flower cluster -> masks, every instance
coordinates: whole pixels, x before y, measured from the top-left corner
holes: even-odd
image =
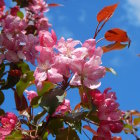
[[[7,112],[5,116],[0,116],[0,139],[3,140],[4,140],[6,136],[10,134],[14,129],[16,125],[17,121],[17,119],[16,115],[10,112],[8,112],[8,114]]]
[[[32,2],[30,2],[28,7],[26,7],[26,9],[27,15],[26,13],[26,18],[28,21],[30,25],[34,25],[37,29],[37,33],[38,32],[41,30],[48,30],[48,28],[52,25],[48,22],[48,18],[44,16],[44,12],[48,12],[49,11],[48,4],[43,0],[32,0]]]
[[[90,91],[89,94],[94,105],[96,105],[97,109],[97,115],[99,119],[100,123],[97,132],[98,136],[96,136],[96,140],[105,139],[111,140],[111,132],[114,133],[120,133],[122,131],[123,127],[123,125],[121,121],[122,116],[122,112],[118,109],[119,105],[116,101],[117,98],[116,97],[115,92],[107,92],[112,89],[110,88],[108,88],[104,90],[103,94],[98,90],[97,89],[93,90]],[[86,103],[88,102],[88,99],[86,94],[84,92],[83,97],[83,102]]]
[[[38,31],[43,30],[48,30],[48,29],[50,26],[49,22],[48,24],[48,19],[44,17],[44,12],[47,11],[48,11],[48,7],[46,3],[42,0],[38,1],[39,0],[33,0],[29,5],[26,9],[26,15],[22,20],[18,15],[17,13],[20,12],[20,8],[17,6],[14,7],[10,9],[9,14],[7,12],[4,16],[3,10],[4,5],[4,1],[1,1],[0,4],[0,12],[1,10],[0,17],[0,22],[2,29],[2,31],[0,35],[0,47],[1,45],[0,52],[0,62],[1,64],[3,60],[7,60],[11,62],[18,62],[21,60],[25,60],[30,62],[33,64],[35,64],[35,60],[37,56],[37,52],[35,49],[35,47],[38,43],[38,39],[36,36]],[[31,14],[34,15],[34,18],[29,18],[29,13],[33,13]]]
[[[55,33],[52,29],[51,33],[47,31],[42,31],[39,33],[40,45],[41,46],[36,46],[36,50],[40,53],[40,55],[37,60],[38,62],[38,66],[36,69],[34,74],[37,87],[41,89],[43,81],[48,80],[54,83],[58,83],[63,81],[65,76],[67,79],[71,78],[70,81],[70,85],[76,86],[80,86],[83,85],[91,89],[99,88],[100,84],[99,79],[103,77],[105,74],[105,69],[103,66],[99,66],[101,65],[102,48],[95,48],[95,40],[93,39],[86,40],[83,44],[79,41],[78,40],[74,40],[70,38],[66,40],[62,37],[61,39],[57,41],[57,38]]]
[[[43,13],[49,11],[49,7],[59,6],[59,4],[54,3],[48,4],[43,0],[16,0],[17,4],[15,7],[9,8],[9,10],[5,12],[5,5],[4,0],[0,0],[0,78],[0,106],[4,101],[4,97],[3,90],[11,89],[14,91],[16,108],[20,116],[18,119],[14,113],[4,113],[5,111],[0,108],[0,112],[3,116],[0,116],[0,140],[4,140],[8,136],[14,134],[11,132],[18,132],[23,139],[45,139],[50,133],[57,138],[55,139],[71,139],[71,136],[79,140],[77,132],[83,132],[82,127],[94,133],[93,139],[100,140],[112,140],[112,133],[120,133],[123,128],[123,124],[121,121],[122,117],[122,113],[119,109],[119,104],[115,101],[117,100],[115,92],[109,92],[110,88],[106,89],[102,94],[98,89],[101,84],[100,79],[105,76],[106,71],[111,71],[111,68],[105,68],[102,64],[101,60],[103,53],[107,52],[111,50],[122,49],[125,44],[120,43],[126,42],[130,43],[130,40],[125,32],[119,29],[109,30],[105,36],[105,40],[116,42],[113,44],[102,47],[96,47],[96,42],[95,38],[105,24],[113,14],[117,4],[104,8],[97,16],[98,25],[96,29],[94,37],[86,40],[82,43],[81,41],[70,38],[66,39],[62,37],[58,39],[54,30],[49,31],[51,25]],[[70,105],[70,101],[66,99],[67,91],[73,88],[77,88],[81,97],[81,101],[73,111]],[[25,89],[34,84],[37,88],[37,92],[32,90],[29,91]],[[32,65],[38,64],[34,71],[31,71],[28,65],[29,61]],[[90,127],[89,123],[98,125],[97,132]],[[43,108],[42,112],[38,113],[32,108],[36,107]],[[83,126],[83,121],[88,123],[88,127]],[[25,130],[22,125],[26,125],[29,130]],[[97,40],[97,42],[101,41],[103,39]],[[22,6],[24,9],[21,10]],[[23,94],[24,91],[26,95]]]

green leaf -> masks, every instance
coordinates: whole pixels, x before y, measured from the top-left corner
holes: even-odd
[[[87,116],[88,112],[78,112],[74,113],[70,113],[63,117],[64,120],[70,122],[74,122],[79,121],[83,119]]]
[[[77,122],[74,121],[73,122],[69,122],[65,123],[68,124],[73,130],[77,130],[80,134],[81,133],[81,129],[82,125],[81,121],[75,121]]]
[[[52,132],[52,135],[55,135],[59,133],[59,130],[63,128],[64,127],[63,120],[59,118],[52,118],[51,120],[50,118],[49,124],[48,122],[47,129],[48,129],[51,134]]]
[[[23,62],[19,62],[21,63],[18,63],[18,67],[21,69],[22,73],[28,73],[26,72],[30,71],[30,69],[27,63]]]
[[[0,108],[0,116],[1,116],[5,114],[4,110]]]
[[[54,89],[48,93],[44,94],[39,101],[39,105],[43,108],[51,115],[55,112],[56,108],[63,102],[64,98],[64,91],[61,89],[58,88]],[[60,101],[57,96],[62,96],[63,100],[61,99]]]
[[[49,140],[47,138],[49,134],[50,133],[46,132],[43,137],[43,140]]]
[[[36,108],[40,105],[38,103],[40,98],[42,97],[39,96],[34,97],[31,101],[31,106],[34,108]]]
[[[15,86],[18,82],[20,78],[18,77],[13,76],[9,75],[8,76],[6,83],[1,87],[2,90],[6,90]]]
[[[21,18],[22,20],[24,17],[24,16],[23,12],[19,11],[17,12],[17,16]]]
[[[62,129],[56,136],[56,140],[80,140],[80,139],[77,134],[76,131],[75,131],[69,127],[69,128]]]
[[[20,76],[14,76],[10,74],[10,73],[9,71],[6,83],[0,88],[3,90],[4,90],[14,87],[16,85],[20,78]],[[17,64],[11,63],[10,64],[10,71],[15,70],[19,70],[17,66]]]
[[[35,125],[37,123],[40,118],[41,120],[41,116],[42,117],[46,114],[46,110],[41,111],[43,112],[37,114],[34,118]]]
[[[44,82],[43,83],[43,88],[42,89],[37,91],[38,95],[41,96],[45,93],[49,91],[49,90],[54,88],[55,85],[53,83],[46,81]]]
[[[81,125],[81,120],[84,120],[88,113],[89,112],[78,112],[74,113],[70,113],[66,115],[63,117],[61,118],[65,120],[63,121],[70,126],[72,126],[70,127],[79,131],[81,134],[81,127],[82,123]]]
[[[131,130],[133,130],[133,129],[132,125],[128,124],[126,124],[125,123],[124,128]]]
[[[134,121],[133,122],[135,126],[136,126],[140,124],[140,118],[134,118]]]
[[[26,7],[30,4],[28,3],[32,1],[33,0],[12,0],[13,2],[17,2],[17,5],[21,6],[19,7],[22,8]]]
[[[93,112],[89,112],[87,116],[85,117],[88,119],[98,124],[99,124],[100,121],[96,114]]]
[[[3,103],[5,98],[4,99],[4,95],[2,91],[0,91],[0,105]]]
[[[20,131],[16,131],[12,132],[12,134],[7,136],[6,136],[5,140],[22,140],[23,137]]]
[[[2,77],[5,70],[5,66],[3,62],[1,65],[0,63],[0,77]]]
[[[112,68],[105,67],[107,72],[111,72],[112,74],[117,75],[116,71]]]
[[[22,96],[24,91],[27,87],[31,85],[32,81],[34,80],[33,73],[32,71],[28,71],[27,73],[23,75],[23,76],[20,80],[16,85],[16,89],[19,96]]]
[[[62,103],[64,101],[65,95],[66,94],[64,94],[60,96],[56,96],[56,97],[58,101],[58,103]]]

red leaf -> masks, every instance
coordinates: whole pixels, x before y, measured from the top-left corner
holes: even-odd
[[[129,42],[130,41],[129,37],[128,37],[126,32],[125,31],[118,28],[113,28],[115,29],[112,29],[106,32],[105,35],[105,39],[109,41],[113,41],[122,42]]]
[[[103,46],[102,49],[104,53],[114,50],[120,50],[126,47],[128,45],[126,44],[122,44],[118,42],[105,46]]]
[[[113,137],[113,139],[111,140],[122,140],[122,138],[120,137]]]
[[[118,5],[119,4],[115,4],[113,5],[107,6],[102,9],[97,15],[97,20],[99,23],[105,20],[106,20],[110,19]]]
[[[28,107],[28,105],[26,99],[24,95],[21,96],[23,97],[19,97],[16,91],[15,90],[14,94],[16,106],[16,108],[18,111],[22,111],[27,109]]]
[[[76,105],[74,109],[74,111],[79,110],[80,110],[81,106],[81,103],[80,103]]]
[[[94,134],[92,135],[97,135],[97,132],[90,127],[91,126],[86,125],[82,127],[85,129],[86,129],[92,133]]]
[[[135,116],[139,116],[140,118],[140,112],[136,110],[129,110],[131,111],[127,111],[132,115]]]
[[[50,7],[52,7],[63,6],[61,4],[51,3],[47,5]]]

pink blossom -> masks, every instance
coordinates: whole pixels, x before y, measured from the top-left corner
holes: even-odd
[[[9,135],[13,130],[15,128],[17,121],[17,117],[15,116],[16,115],[10,112],[9,112],[7,113],[6,114],[6,115],[1,117],[0,120],[1,125],[0,128],[0,134],[4,139],[5,137],[5,136]]]
[[[42,85],[43,81],[48,80],[51,82],[56,83],[64,81],[63,80],[63,76],[62,75],[58,73],[57,69],[52,68],[47,70],[41,70],[41,69],[37,67],[34,73],[35,81],[36,84],[38,89],[41,89],[42,87]]]
[[[35,49],[35,46],[39,43],[38,38],[31,34],[27,35],[25,37],[25,42],[22,42],[22,40],[19,42],[22,43],[20,42],[25,43],[25,45],[22,50],[23,53],[25,57],[23,58],[26,60],[32,63],[33,64],[35,64],[35,60],[37,57],[38,53]]]
[[[110,131],[113,133],[120,133],[122,131],[123,127],[123,123],[119,121],[115,121],[117,122],[111,122],[109,123]]]
[[[100,124],[100,125],[97,131],[98,137],[97,135],[97,140],[107,139],[108,140],[112,140],[111,136],[111,132],[114,133],[120,133],[122,131],[123,127],[122,121],[121,123],[120,121],[114,122],[115,121],[109,122],[105,121],[101,121]]]
[[[48,80],[54,83],[58,83],[63,81],[63,76],[59,73],[58,73],[57,69],[53,68],[52,68],[48,70]]]
[[[97,140],[108,139],[106,140],[111,140],[111,132],[114,133],[120,133],[122,131],[123,127],[123,125],[121,121],[122,114],[120,110],[118,109],[119,105],[116,101],[117,98],[116,97],[115,92],[110,92],[108,91],[112,88],[108,88],[104,90],[103,94],[98,90],[97,89],[89,91],[90,96],[91,94],[91,98],[92,100],[94,105],[96,105],[97,109],[97,114],[100,121],[100,123],[97,131],[98,137],[97,135]],[[87,101],[87,95],[85,94],[83,94],[83,98],[82,96],[84,102],[82,103],[86,103]]]
[[[47,12],[48,10],[48,6],[44,0],[32,0],[32,1],[28,7],[28,9],[32,11],[34,13],[39,16],[42,14],[44,13],[42,12]]]
[[[14,7],[10,9],[10,14],[13,16],[17,16],[17,12],[20,11],[20,8],[17,6]]]
[[[96,43],[95,39],[90,39],[86,40],[83,44],[82,47],[84,47],[88,49],[89,56],[92,56],[95,50]]]
[[[8,50],[5,55],[7,60],[13,62],[18,62],[19,60],[19,59],[16,52],[11,50]]]
[[[56,56],[55,57],[55,62],[53,67],[57,69],[58,72],[62,75],[63,75],[68,78],[70,77],[70,70],[69,65],[71,61],[69,58],[60,54]]]
[[[27,25],[25,21],[26,20],[22,20],[18,17],[12,16],[13,15],[8,15],[2,22],[2,26],[4,30],[5,33],[9,34],[13,34],[18,33],[23,30],[27,27]]]
[[[101,66],[99,66],[101,63],[101,58],[98,56],[94,56],[92,57],[86,62],[83,60],[79,60],[75,59],[72,61],[71,68],[74,73],[75,71],[75,73],[72,79],[71,80],[70,84],[73,85],[78,86],[82,84],[82,83],[87,87],[91,89],[95,89],[99,87],[100,85],[99,79],[103,77],[105,74],[105,68]]]
[[[45,81],[47,79],[47,75],[46,71],[41,70],[38,68],[37,67],[34,73],[35,81],[35,83],[36,85],[39,90],[41,90],[43,81]]]
[[[62,104],[57,107],[55,113],[54,112],[53,116],[58,115],[63,115],[67,112],[70,112],[71,110],[70,105],[70,101],[66,99],[65,99]]]
[[[107,127],[109,132],[110,131],[114,133],[120,133],[122,131],[123,127],[123,125],[121,121],[120,120],[122,116],[122,114],[120,110],[118,109],[119,105],[120,104],[116,103],[116,98],[117,100],[115,93],[116,92],[107,92],[112,88],[106,88],[108,89],[104,90],[103,94],[99,93],[99,92],[94,96],[96,97],[94,98],[99,97],[98,95],[97,97],[96,95],[100,94],[100,100],[101,98],[100,102],[94,102],[96,99],[95,100],[93,99],[93,102],[96,104],[97,104],[98,110],[98,116],[101,122],[100,123],[100,127],[97,129],[101,129],[105,127],[106,129]]]
[[[98,133],[97,140],[111,140],[111,134],[108,124],[106,124],[106,123],[102,121],[101,123],[100,121],[100,125],[98,129],[97,130],[97,135]]]
[[[39,19],[37,23],[36,24],[36,28],[37,26],[38,31],[44,30],[48,31],[48,30],[51,25],[48,21],[48,19],[46,17],[44,18]]]
[[[7,50],[5,49],[12,50],[16,50],[15,45],[15,39],[11,36],[13,35],[2,33],[0,36],[0,44],[3,48],[3,50]]]
[[[74,40],[70,38],[65,41],[66,40],[62,37],[58,42],[56,46],[55,47],[58,51],[64,55],[64,56],[71,57],[71,53],[75,50],[75,46],[81,43],[79,42],[81,41],[75,40]]]
[[[36,60],[38,60],[38,66],[35,71],[34,74],[36,84],[39,89],[41,89],[42,85],[42,82],[46,80],[48,80],[54,83],[61,82],[63,81],[63,77],[58,71],[56,68],[53,68],[54,62],[54,55],[52,51],[48,50],[49,49],[45,47],[41,48],[43,47],[39,48],[36,49],[40,51],[40,57]]]
[[[27,95],[27,97],[30,103],[31,103],[32,99],[37,96],[39,95],[34,91],[31,91],[25,90],[25,92]]]
[[[21,59],[26,60],[32,63],[33,64],[35,64],[35,60],[37,57],[38,53],[35,49],[35,44],[36,46],[39,42],[37,38],[33,35],[32,34],[26,35],[22,33],[21,33],[14,35],[10,34],[2,33],[0,36],[1,45],[3,48],[5,52],[6,59],[11,62],[17,62]]]
[[[57,39],[55,32],[52,30],[51,29],[51,33],[47,31],[40,31],[39,34],[40,45],[44,47],[52,48],[56,43]]]

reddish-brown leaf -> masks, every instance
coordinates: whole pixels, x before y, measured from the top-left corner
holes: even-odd
[[[22,111],[27,109],[28,108],[28,104],[24,95],[21,96],[23,97],[19,97],[16,91],[15,90],[14,94],[16,106],[16,108],[18,111]]]
[[[81,103],[80,103],[76,105],[74,109],[74,111],[78,110],[79,111],[81,107]]]
[[[105,53],[113,50],[120,50],[126,47],[128,45],[126,44],[122,44],[118,42],[115,42],[115,43],[105,46],[102,47],[103,52]]]
[[[139,116],[140,118],[140,112],[136,110],[130,110],[129,113],[134,116]]]
[[[85,129],[86,129],[92,133],[94,134],[92,135],[97,135],[97,132],[90,127],[91,126],[86,125],[82,127]]]
[[[109,41],[113,41],[122,42],[129,42],[130,40],[126,32],[125,31],[118,28],[113,28],[115,29],[112,29],[106,32],[105,35],[105,39]]]
[[[63,6],[61,4],[51,3],[47,5],[50,7],[52,7]]]
[[[122,140],[122,138],[120,137],[113,137],[113,139],[111,140]]]
[[[111,17],[113,14],[118,5],[119,4],[115,4],[113,5],[107,6],[102,9],[97,15],[97,20],[99,23],[105,20],[108,20],[110,17],[111,19]]]

